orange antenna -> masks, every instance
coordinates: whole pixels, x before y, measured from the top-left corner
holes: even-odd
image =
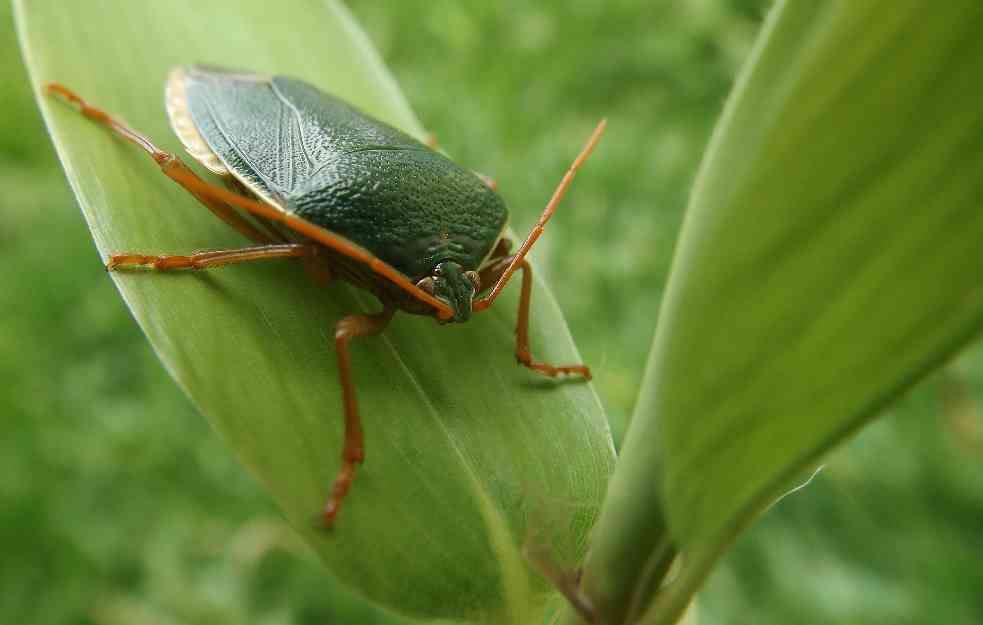
[[[473,311],[478,312],[486,309],[491,306],[504,288],[515,271],[523,262],[530,249],[544,231],[544,227],[552,216],[567,190],[580,167],[591,154],[603,133],[606,126],[606,119],[602,119],[595,128],[589,139],[577,157],[564,175],[543,212],[539,220],[513,257],[508,267],[500,276],[491,292],[486,296],[474,302]]]

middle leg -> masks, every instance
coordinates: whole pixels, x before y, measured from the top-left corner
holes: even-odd
[[[111,256],[106,265],[109,271],[142,266],[147,266],[160,271],[166,271],[182,269],[201,269],[258,260],[298,257],[314,257],[316,253],[316,246],[307,244],[282,244],[280,245],[266,245],[229,250],[221,250],[201,252],[190,255],[158,255],[124,254]]]

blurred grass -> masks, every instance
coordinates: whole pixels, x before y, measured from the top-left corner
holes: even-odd
[[[33,107],[6,5],[0,5],[0,115],[0,257],[4,270],[0,303],[0,623],[373,623],[378,613],[347,596],[326,591],[325,574],[164,373],[107,279]],[[531,226],[560,174],[584,138],[574,131],[605,115],[610,119],[609,133],[536,249],[586,360],[596,369],[598,388],[619,433],[632,406],[654,326],[654,316],[689,186],[724,96],[751,43],[767,2],[694,0],[643,7],[627,0],[556,3],[403,2],[390,6],[359,0],[348,2],[391,66],[418,115],[458,161],[497,178],[519,233]],[[834,457],[810,487],[782,501],[740,542],[715,575],[701,601],[700,623],[981,623],[983,528],[983,351],[978,346],[921,386]]]

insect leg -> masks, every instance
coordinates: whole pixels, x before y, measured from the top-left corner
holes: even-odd
[[[280,258],[313,257],[317,250],[316,246],[305,244],[283,244],[279,245],[268,245],[230,250],[221,250],[201,252],[186,256],[176,255],[146,255],[132,254],[112,255],[107,263],[107,269],[114,270],[143,266],[148,266],[161,271],[184,269],[201,269],[245,262]]]
[[[349,490],[354,477],[356,464],[364,460],[364,447],[363,434],[352,376],[349,343],[352,338],[377,334],[387,326],[393,315],[395,309],[387,306],[383,311],[374,315],[351,315],[343,318],[337,323],[335,331],[335,343],[340,381],[342,388],[345,424],[345,440],[341,458],[342,466],[333,484],[329,499],[323,511],[323,520],[326,527],[331,527],[337,514],[342,501]]]
[[[490,255],[483,268],[479,269],[479,281],[480,285],[495,284],[498,279],[501,275],[508,267],[512,260],[510,253],[511,247],[511,241],[503,236],[498,242]],[[483,285],[479,290],[483,290]]]
[[[518,262],[518,269],[522,271],[522,281],[516,327],[516,357],[519,363],[550,377],[555,377],[561,374],[579,375],[589,380],[593,377],[588,367],[583,365],[556,366],[533,360],[530,350],[528,330],[532,283],[532,270],[530,264],[525,259]],[[501,274],[515,266],[515,256],[505,256],[480,273],[481,282],[488,280],[490,284]]]
[[[432,133],[428,133],[425,139],[424,144],[426,147],[432,150],[438,150],[439,142],[436,134]]]
[[[499,278],[491,292],[483,298],[474,302],[473,311],[478,312],[487,308],[492,305],[515,271],[524,261],[526,255],[532,246],[541,235],[547,222],[552,216],[571,183],[578,170],[590,155],[598,142],[606,126],[606,120],[602,119],[595,128],[591,136],[577,157],[564,175],[538,221],[515,255],[511,264]]]
[[[163,168],[163,163],[169,159],[180,162],[177,157],[161,150],[146,136],[133,129],[123,122],[100,109],[91,105],[67,87],[57,83],[49,83],[44,86],[45,93],[58,95],[69,102],[77,105],[82,115],[105,126],[118,135],[136,145],[149,154]],[[215,198],[199,193],[185,185],[181,185],[221,220],[251,240],[258,243],[273,243],[274,239],[268,234],[260,230],[225,203]],[[191,175],[197,177],[193,172],[181,163],[182,167]]]
[[[472,173],[474,173],[487,187],[493,191],[497,191],[498,185],[496,181],[491,177],[487,175],[476,171]]]
[[[589,367],[583,365],[556,366],[533,360],[530,352],[528,331],[532,281],[532,270],[527,260],[521,260],[517,266],[522,272],[522,281],[516,328],[516,357],[519,362],[528,368],[538,371],[543,374],[552,377],[562,374],[580,375],[589,381],[592,377]],[[514,260],[510,267],[515,265]]]
[[[279,224],[343,255],[365,264],[374,272],[434,309],[438,318],[449,319],[454,315],[447,304],[421,289],[395,268],[376,257],[366,249],[341,236],[285,211],[208,183],[199,178],[176,157],[160,162],[160,167],[165,174],[193,193],[218,200],[248,212],[254,216]]]

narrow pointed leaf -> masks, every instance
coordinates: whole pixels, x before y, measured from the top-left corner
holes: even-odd
[[[779,1],[724,113],[700,173],[682,231],[642,393],[587,563],[585,585],[600,606],[636,605],[633,616],[622,609],[611,622],[672,623],[717,559],[738,533],[827,451],[972,337],[983,321],[983,142],[983,6],[977,1],[868,0],[853,2]],[[658,592],[665,564],[678,549],[681,567]]]
[[[366,434],[367,456],[332,533],[315,523],[339,464],[342,431],[340,394],[332,344],[333,324],[344,315],[378,308],[371,296],[340,283],[319,288],[290,260],[191,274],[128,273],[111,275],[166,367],[337,576],[369,598],[409,615],[502,623],[535,623],[549,595],[548,585],[533,573],[520,554],[528,535],[548,543],[558,560],[574,563],[582,552],[614,458],[605,418],[589,384],[554,384],[517,367],[512,354],[516,293],[464,326],[440,327],[429,319],[399,315],[383,336],[354,343],[354,367]],[[44,81],[60,81],[140,129],[168,150],[180,150],[164,116],[163,84],[170,67],[199,63],[295,76],[309,81],[420,137],[423,131],[367,41],[340,4],[310,0],[196,2],[179,0],[165,2],[20,0],[15,3],[23,49],[36,88]],[[39,95],[40,106],[102,257],[118,252],[173,253],[242,246],[245,242],[159,172],[148,157],[60,103]],[[547,360],[579,360],[556,304],[542,284],[536,284],[532,316],[534,349]],[[541,512],[563,508],[562,517]]]

